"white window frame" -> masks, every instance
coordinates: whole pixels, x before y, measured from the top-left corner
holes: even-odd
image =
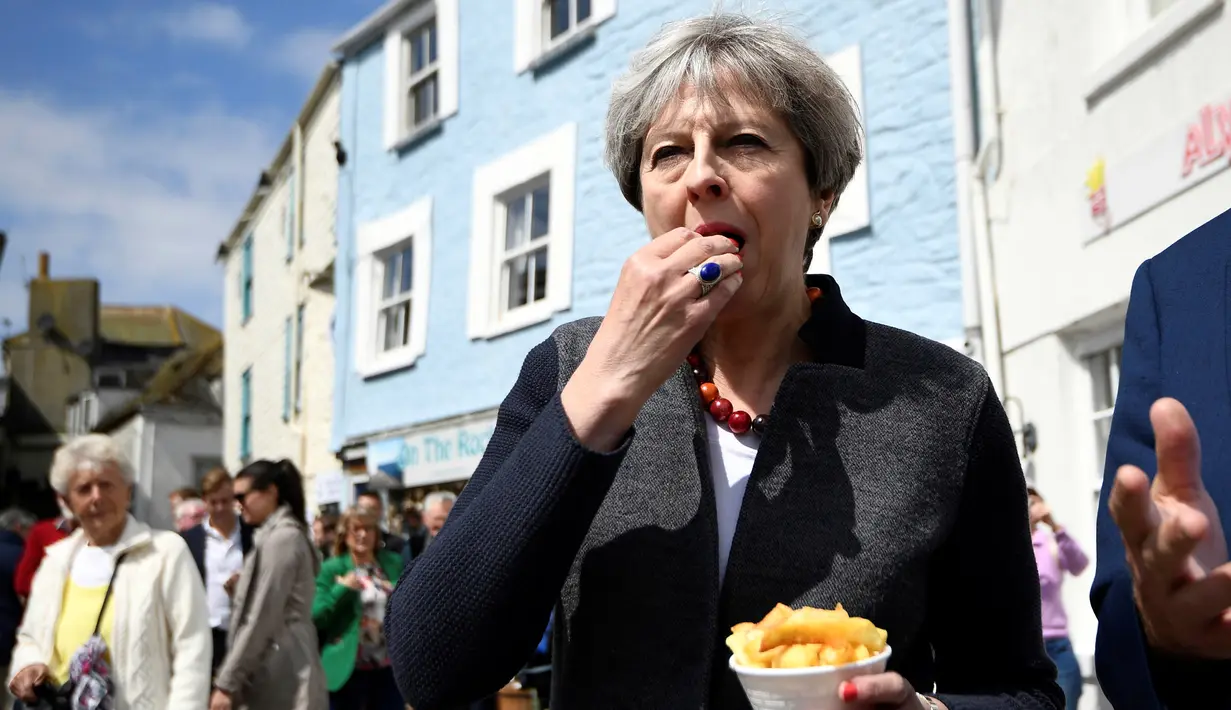
[[[1085,396],[1078,400],[1088,422],[1087,433],[1090,443],[1087,456],[1091,457],[1089,464],[1092,472],[1091,485],[1092,501],[1096,506],[1102,489],[1104,468],[1097,455],[1099,451],[1096,428],[1099,421],[1110,419],[1114,412],[1114,400],[1112,406],[1094,411],[1094,397],[1097,380],[1090,367],[1089,358],[1123,346],[1124,338],[1124,330],[1122,322],[1084,335],[1073,345],[1072,354],[1088,385]],[[1117,372],[1116,381],[1112,383],[1112,399],[1117,396],[1117,384],[1119,377]]]
[[[1085,98],[1088,105],[1092,105],[1111,92],[1131,74],[1152,60],[1162,50],[1186,35],[1193,27],[1218,11],[1224,4],[1224,0],[1180,0],[1153,18],[1150,13],[1150,0],[1121,0],[1126,3],[1124,23],[1132,39],[1108,60],[1096,69],[1087,81]]]
[[[356,322],[354,349],[356,368],[360,375],[366,378],[412,366],[426,351],[427,321],[430,289],[432,198],[428,195],[396,213],[359,226],[356,243],[358,254],[354,275],[355,293],[354,317]],[[383,257],[394,250],[402,249],[411,244],[414,250],[411,321],[408,344],[401,348],[382,352],[377,341],[381,305],[380,288],[383,283]]]
[[[548,320],[555,314],[571,308],[577,148],[577,123],[569,123],[477,169],[474,174],[467,334],[471,339],[492,338]],[[550,179],[547,296],[542,300],[502,313],[500,307],[504,237],[505,198],[519,189],[545,179]]]
[[[293,368],[294,378],[292,387],[293,413],[297,416],[302,413],[304,396],[304,381],[303,372],[305,340],[304,331],[306,324],[306,302],[301,302],[296,306],[295,323],[295,338],[293,356]]]
[[[812,260],[808,270],[808,274],[832,274],[830,243],[832,239],[870,227],[870,205],[867,166],[868,159],[865,145],[865,156],[856,169],[850,181],[839,198],[837,206],[831,213],[820,239],[814,247]],[[824,56],[826,61],[844,83],[855,102],[860,124],[866,126],[863,84],[861,47],[858,43]]]
[[[409,332],[403,333],[404,344],[386,349],[385,342],[388,335],[388,322],[384,315],[385,311],[397,307],[403,314],[407,312],[413,326],[415,294],[414,283],[408,291],[399,291],[389,298],[383,294],[383,287],[389,277],[389,263],[395,257],[400,258],[409,249],[413,269],[416,247],[413,238],[400,242],[377,255],[374,275],[374,284],[382,287],[373,297],[376,312],[375,337],[376,352],[381,353],[395,351],[409,346],[410,339],[414,336]],[[400,269],[402,265],[399,260],[395,265]],[[401,309],[405,305],[409,308]]]
[[[385,73],[385,92],[384,141],[387,150],[396,152],[458,112],[459,76],[458,0],[435,0],[417,5],[389,27],[384,39]],[[435,17],[436,24],[437,63],[413,77],[409,77],[408,64],[407,34]],[[407,128],[406,113],[409,107],[408,92],[411,85],[431,72],[437,72],[437,116],[413,128]]]
[[[517,73],[533,70],[593,35],[599,25],[615,16],[617,9],[617,0],[591,0],[591,14],[587,19],[556,38],[550,38],[548,6],[546,0],[512,0],[515,4],[515,17],[514,66]]]
[[[501,281],[496,290],[493,308],[499,319],[514,314],[504,309],[504,302],[510,286],[505,268],[510,261],[527,256],[546,247],[549,261],[551,253],[551,238],[550,223],[544,234],[534,237],[531,226],[533,219],[533,194],[543,187],[547,187],[549,215],[550,215],[551,183],[549,173],[515,188],[510,193],[497,197],[497,217],[493,220],[494,238],[493,266],[500,272]],[[528,202],[524,218],[527,228],[525,243],[511,249],[507,247],[509,205],[515,201]],[[542,299],[534,300],[528,290],[526,304],[515,307],[514,311],[533,307],[546,298],[545,292]],[[532,272],[528,268],[526,276],[529,281],[533,279]],[[548,262],[548,280],[551,275]]]

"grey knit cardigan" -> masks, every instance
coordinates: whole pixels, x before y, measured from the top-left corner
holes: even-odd
[[[886,629],[894,652],[889,665],[922,692],[936,692],[951,710],[1065,707],[1041,638],[1039,587],[1028,523],[1025,487],[1009,422],[983,369],[949,347],[894,328],[863,321],[848,309],[833,278],[809,277],[825,291],[800,333],[816,360],[790,367],[775,400],[742,503],[724,582],[719,586],[716,513],[701,401],[690,368],[683,366],[646,403],[620,449],[608,454],[587,451],[572,435],[558,397],[601,322],[593,318],[564,325],[528,355],[519,378],[501,407],[495,434],[439,538],[404,576],[392,595],[385,627],[399,688],[415,710],[457,707],[503,687],[529,657],[555,609],[552,710],[748,708],[723,642],[732,624],[761,618],[776,602],[832,608],[836,603]]]

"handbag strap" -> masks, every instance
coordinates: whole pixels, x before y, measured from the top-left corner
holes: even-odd
[[[106,590],[93,633],[93,636],[98,636],[101,628],[101,624],[110,598],[114,587],[116,577],[121,563],[128,553],[127,550],[118,555],[115,560],[113,571]]]

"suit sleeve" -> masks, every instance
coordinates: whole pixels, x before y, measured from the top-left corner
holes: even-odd
[[[179,534],[187,546],[190,555],[202,584],[205,584],[204,550],[206,545],[205,538],[205,534],[203,525],[198,525]]]
[[[1162,396],[1161,333],[1151,274],[1151,261],[1144,262],[1135,274],[1126,319],[1119,388],[1111,427],[1097,517],[1096,575],[1091,591],[1091,604],[1099,620],[1095,656],[1096,673],[1105,694],[1114,707],[1160,707],[1160,702],[1170,710],[1231,706],[1231,687],[1224,682],[1231,669],[1231,663],[1174,657],[1148,648],[1133,594],[1132,580],[1127,567],[1122,537],[1108,509],[1108,498],[1118,469],[1125,464],[1135,465],[1152,477],[1157,467],[1153,429],[1148,417],[1151,405]],[[1211,694],[1218,690],[1220,701]]]
[[[403,574],[390,599],[386,627],[390,658],[399,687],[406,701],[417,710],[434,710],[462,705],[494,693],[515,675],[536,647],[572,563],[618,469],[632,433],[617,451],[607,454],[588,451],[574,438],[557,393],[558,364],[555,344],[549,340],[530,351],[516,383],[500,408],[495,430],[479,466],[454,507],[441,534]]]
[[[935,655],[937,697],[951,710],[1062,710],[1065,706],[1064,695],[1055,681],[1055,667],[1045,653],[1042,636],[1039,581],[1028,522],[1027,496],[1013,432],[989,380],[971,431],[967,468],[956,520],[932,567],[929,595],[928,629]],[[996,629],[991,643],[972,643],[971,629]]]

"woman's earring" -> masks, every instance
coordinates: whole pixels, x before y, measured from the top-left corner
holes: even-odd
[[[817,212],[812,215],[811,219],[811,223],[814,228],[822,228],[824,225],[824,220],[822,214],[819,212]]]

